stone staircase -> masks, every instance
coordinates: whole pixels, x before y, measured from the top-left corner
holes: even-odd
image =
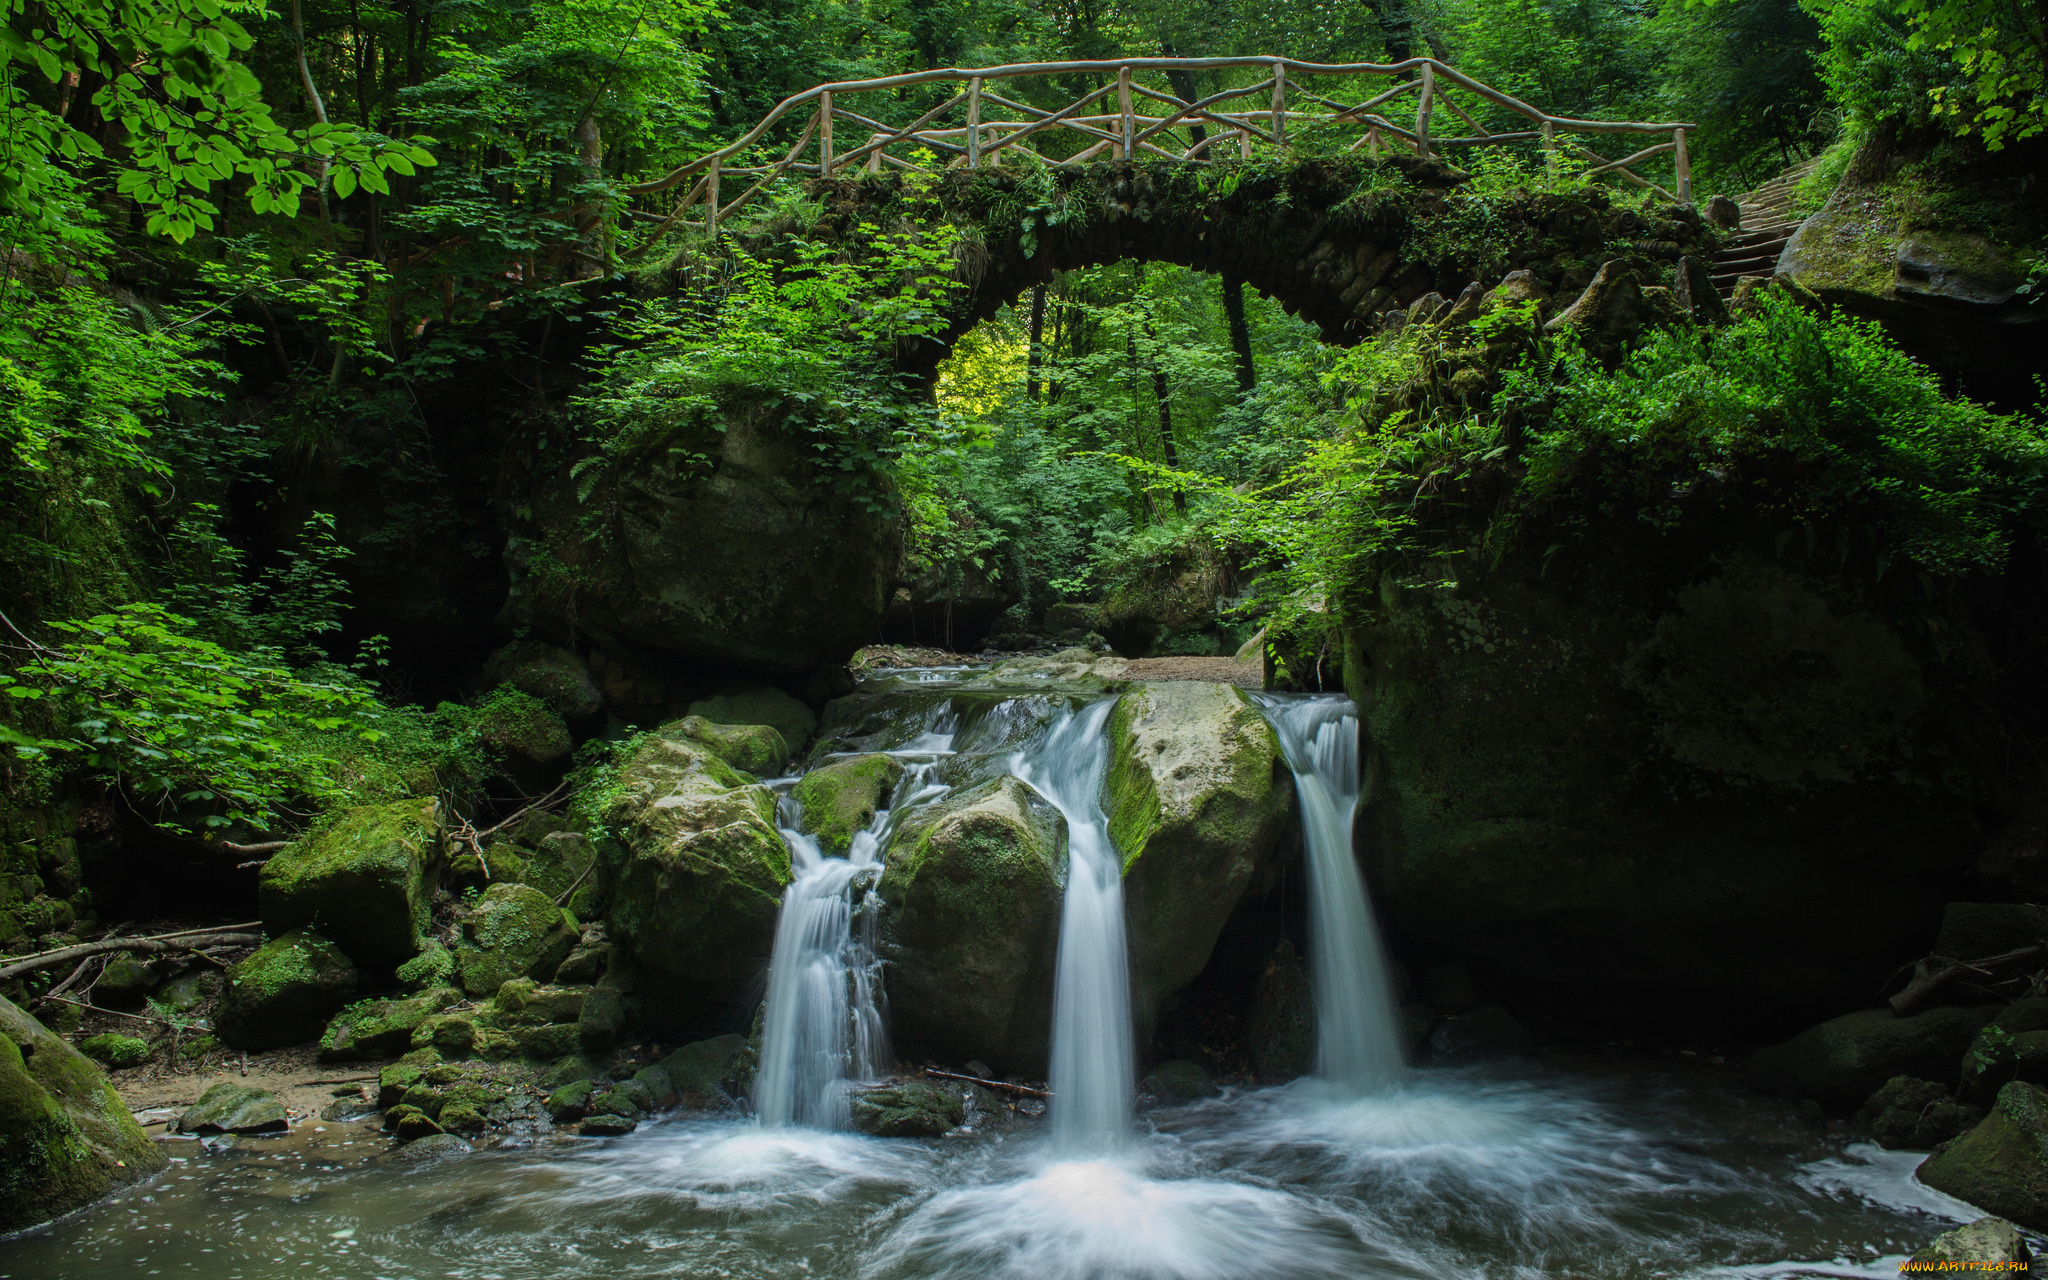
[[[1731,297],[1739,280],[1748,276],[1770,277],[1786,243],[1804,218],[1793,210],[1797,186],[1819,162],[1818,156],[1789,167],[1739,199],[1740,221],[1725,247],[1716,254],[1711,269],[1713,283],[1724,298]]]

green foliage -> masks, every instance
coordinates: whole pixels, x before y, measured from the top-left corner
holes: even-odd
[[[1965,83],[1936,86],[1931,90],[1937,113],[1955,124],[1959,132],[1980,134],[1987,150],[1999,151],[2008,140],[2018,141],[2048,129],[2048,21],[2038,4],[2022,0],[1898,0],[1897,9],[1912,25],[1909,48],[1938,50],[1953,61]]]
[[[0,691],[13,700],[38,703],[48,729],[30,733],[0,727],[6,744],[17,757],[54,756],[122,786],[157,807],[159,820],[172,827],[222,827],[239,820],[267,826],[299,801],[335,801],[345,794],[314,762],[288,749],[285,734],[292,729],[329,732],[349,728],[355,716],[375,702],[370,689],[347,671],[330,668],[293,671],[273,649],[233,651],[195,635],[197,624],[157,604],[134,603],[84,621],[44,624],[68,639],[65,649],[34,645],[27,662],[0,674]]]

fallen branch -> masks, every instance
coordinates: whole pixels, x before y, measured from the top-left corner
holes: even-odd
[[[595,866],[597,857],[593,856],[584,869],[566,890],[554,900],[554,905],[559,906],[565,905],[569,898],[588,876]]]
[[[1969,973],[1989,973],[1993,968],[2048,955],[2048,945],[2036,945],[2000,955],[1968,962],[1930,955],[1915,963],[1913,978],[1889,1002],[1894,1014],[1900,1017],[1910,1016],[1933,1004],[1940,988],[1947,982]]]
[[[246,845],[223,841],[220,847],[230,852],[240,854],[273,853],[289,846],[294,842],[287,840],[279,840]]]
[[[972,1083],[996,1090],[1018,1095],[1049,1100],[1052,1096],[1049,1091],[1021,1085],[989,1080],[962,1074],[943,1071],[933,1068],[924,1068],[924,1075]]]
[[[260,945],[263,940],[261,934],[232,932],[203,933],[194,931],[181,935],[165,935],[156,937],[111,939],[83,944],[21,959],[0,968],[0,982],[43,968],[104,953],[121,951],[145,953],[195,952],[203,947]],[[181,936],[185,941],[170,940]]]
[[[356,1076],[331,1079],[319,1079],[299,1082],[293,1087],[307,1087],[311,1086],[366,1082],[379,1080],[380,1076],[376,1074],[369,1074]]]
[[[44,999],[52,999],[58,1002],[73,1005],[82,1009],[111,1016],[127,1018],[175,1029],[175,1024],[167,1020],[151,1016],[103,1008],[89,1003],[60,996],[45,996]]]

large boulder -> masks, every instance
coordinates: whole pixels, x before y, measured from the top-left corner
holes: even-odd
[[[224,1043],[240,1049],[262,1050],[311,1041],[320,1035],[329,1018],[343,1007],[356,991],[358,974],[353,964],[332,942],[310,930],[296,930],[271,941],[235,966],[215,1017],[216,1034]]]
[[[473,997],[493,996],[504,983],[519,978],[550,979],[576,944],[579,934],[576,921],[547,895],[527,885],[496,883],[487,890],[464,918],[455,950],[456,969],[463,989]]]
[[[356,962],[371,971],[391,971],[414,955],[429,924],[431,888],[426,874],[439,842],[433,802],[414,799],[344,810],[268,860],[259,874],[258,889],[265,930],[274,936],[315,924]]]
[[[1898,1075],[1879,1088],[1866,1102],[1857,1117],[1869,1124],[1873,1140],[1886,1149],[1930,1149],[1975,1126],[1983,1117],[1982,1109],[1954,1100],[1947,1085]]]
[[[602,716],[603,700],[585,662],[570,650],[532,640],[517,640],[502,647],[490,656],[484,670],[484,682],[492,687],[508,685],[540,700],[546,707],[570,725],[588,725]]]
[[[1814,1099],[1826,1107],[1844,1111],[1856,1109],[1895,1076],[1922,1079],[1952,1077],[1962,1056],[1994,1010],[1939,1007],[1902,1019],[1886,1009],[1866,1010],[1838,1017],[1804,1031],[1788,1042],[1757,1051],[1745,1065],[1746,1080],[1753,1089],[1797,1099]]]
[[[1927,1185],[2036,1232],[2048,1230],[2048,1093],[2036,1086],[2016,1081],[2001,1088],[1991,1112],[1980,1124],[1920,1165],[1917,1177]]]
[[[97,1066],[4,997],[0,998],[0,1234],[17,1231],[63,1215],[165,1165],[166,1154],[142,1132]]]
[[[1925,1247],[1913,1255],[1905,1271],[1961,1273],[1972,1272],[2029,1272],[2033,1256],[2028,1243],[2011,1223],[1995,1217],[1986,1217],[1938,1236]]]
[[[279,1096],[272,1091],[224,1081],[208,1087],[195,1104],[185,1110],[178,1119],[178,1131],[199,1134],[249,1134],[283,1132],[290,1128],[288,1112]]]
[[[1259,711],[1244,700],[1234,686],[1195,682],[1136,684],[1120,698],[1108,724],[1112,755],[1104,788],[1111,838],[1123,858],[1135,1010],[1142,1033],[1148,1034],[1155,1009],[1203,970],[1225,923],[1261,863],[1274,854],[1294,808],[1294,787],[1276,737]]]
[[[1005,775],[912,812],[894,840],[879,891],[884,903],[881,936],[893,1031],[900,1039],[936,1056],[957,1061],[978,1057],[1007,1071],[1040,1072],[1046,1065],[1066,851],[1064,818],[1016,777]]]
[[[712,697],[691,703],[688,709],[690,717],[700,717],[714,725],[735,726],[767,726],[777,730],[789,752],[801,752],[817,728],[817,717],[806,704],[781,689],[769,686],[747,686],[729,689]]]
[[[779,776],[789,763],[790,748],[781,731],[771,724],[726,724],[707,719],[700,715],[691,715],[672,725],[664,726],[662,731],[699,745],[740,771],[760,777]]]
[[[350,1061],[397,1057],[410,1049],[414,1031],[425,1021],[461,1000],[462,992],[449,987],[439,987],[409,998],[366,1000],[348,1007],[334,1017],[320,1037],[319,1057],[323,1061]]]
[[[937,1137],[964,1122],[965,1101],[962,1089],[930,1081],[913,1081],[854,1091],[850,1102],[854,1128],[876,1137]]]
[[[2048,998],[2034,997],[2006,1006],[1978,1035],[1961,1062],[1961,1092],[1966,1100],[1987,1106],[2006,1083],[2019,1080],[2048,1087]]]
[[[1986,903],[1950,902],[1943,910],[1941,927],[1934,944],[1934,954],[1967,961],[1981,960],[2037,945],[2048,937],[2048,909],[2029,903]]]
[[[636,649],[717,668],[800,674],[842,661],[878,633],[902,556],[902,521],[877,478],[870,487],[835,482],[802,430],[785,426],[775,408],[748,405],[678,423],[650,451],[623,450],[574,469],[552,461],[530,473],[533,539],[513,538],[505,557],[513,583],[504,621],[556,640],[592,637],[607,651]]]
[[[673,736],[658,734],[645,738],[617,768],[603,820],[615,835],[602,846],[610,892],[607,935],[626,955],[613,955],[611,969],[637,968],[643,1013],[661,1030],[695,1025],[700,1015],[752,1002],[770,954],[781,895],[790,880],[790,855],[775,825],[776,797],[701,747]]]
[[[1854,580],[1746,545],[1754,530],[1708,518],[1675,530],[1641,531],[1630,519],[1491,561],[1461,555],[1413,576],[1389,572],[1347,640],[1344,686],[1362,710],[1368,781],[1359,817],[1377,904],[1399,950],[1463,963],[1483,983],[1539,984],[1609,1010],[1636,1006],[1647,989],[1790,1019],[1858,1005],[1925,942],[1978,850],[1997,766],[1984,750],[2002,731],[1970,710],[1993,702],[1982,638],[1953,601],[1930,605],[1920,586]],[[1928,646],[1930,607],[1941,613],[1940,634],[1961,636],[1953,647]]]
[[[836,760],[804,775],[792,792],[802,808],[801,830],[816,836],[822,850],[842,856],[849,851],[854,836],[870,824],[878,811],[887,807],[892,792],[904,774],[904,763],[888,755],[872,754]]]

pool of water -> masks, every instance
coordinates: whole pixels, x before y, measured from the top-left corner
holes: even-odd
[[[235,1280],[329,1277],[519,1280],[578,1277],[1026,1278],[1038,1280],[1239,1280],[1328,1277],[1430,1278],[1895,1277],[1898,1259],[1976,1211],[1912,1182],[1919,1155],[1848,1144],[1714,1075],[1641,1068],[1569,1071],[1525,1066],[1420,1071],[1402,1088],[1354,1098],[1308,1081],[1144,1113],[1128,1143],[1081,1160],[1055,1160],[1042,1126],[916,1142],[797,1130],[765,1131],[742,1119],[675,1114],[618,1140],[544,1139],[422,1164],[394,1160],[374,1125],[325,1127],[215,1153],[178,1141],[167,1173],[55,1224],[0,1242],[0,1280],[188,1275]]]

